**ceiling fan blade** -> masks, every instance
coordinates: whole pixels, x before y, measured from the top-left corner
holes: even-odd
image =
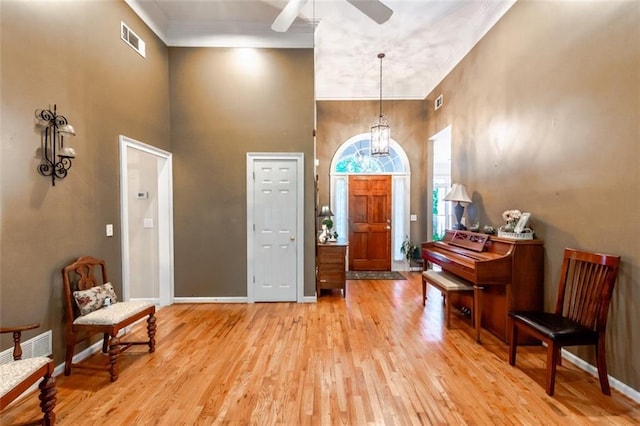
[[[292,24],[308,0],[290,0],[273,22],[271,29],[277,32],[286,32]]]
[[[392,15],[393,11],[379,0],[347,0],[349,3],[358,9],[377,23],[381,24],[387,21]]]

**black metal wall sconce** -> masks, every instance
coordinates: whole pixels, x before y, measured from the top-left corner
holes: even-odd
[[[35,114],[37,121],[36,125],[41,131],[41,162],[38,167],[38,170],[41,175],[51,177],[52,186],[55,186],[56,179],[60,180],[65,178],[72,164],[72,160],[76,155],[74,149],[68,146],[64,147],[64,136],[75,136],[75,130],[68,122],[66,117],[57,114],[55,104],[52,112],[51,109],[37,110]]]

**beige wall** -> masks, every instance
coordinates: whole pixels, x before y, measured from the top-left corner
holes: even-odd
[[[640,389],[640,372],[637,361],[640,350],[640,246],[639,229],[633,222],[640,214],[639,144],[640,138],[640,2],[545,2],[520,0],[426,100],[431,107],[436,96],[444,94],[445,105],[435,113],[430,107],[427,123],[429,135],[452,124],[452,171],[454,180],[465,184],[475,203],[481,224],[502,225],[501,212],[513,208],[532,213],[531,226],[545,243],[545,306],[551,310],[555,298],[562,250],[567,247],[622,255],[622,263],[609,317],[607,343],[609,374],[636,389]],[[594,356],[590,349],[582,348],[574,352],[594,364]]]
[[[247,152],[304,152],[305,204],[305,296],[315,295],[313,173],[313,145],[314,111],[313,92],[314,70],[312,49],[257,49],[255,63],[245,64],[238,60],[240,49],[224,48],[170,48],[171,114],[172,146],[174,164],[175,297],[247,297],[246,156]]]
[[[1,195],[0,280],[0,324],[6,326],[39,322],[42,328],[25,334],[26,339],[52,328],[55,360],[60,363],[64,357],[61,290],[61,267],[81,255],[90,254],[106,259],[109,275],[120,293],[121,270],[118,135],[123,135],[169,150],[169,94],[167,49],[123,2],[107,1],[44,2],[0,1],[1,69],[0,187]],[[34,130],[34,111],[57,104],[58,112],[66,116],[78,134],[69,141],[78,153],[68,177],[52,187],[49,179],[38,175],[35,153],[40,143],[39,133]],[[143,59],[120,39],[120,20],[127,23],[147,44],[147,58]],[[105,238],[106,223],[114,224],[115,237]],[[2,349],[9,347],[11,336],[2,335]]]

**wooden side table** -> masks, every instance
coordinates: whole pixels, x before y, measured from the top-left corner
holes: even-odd
[[[316,288],[317,294],[319,297],[322,289],[341,289],[343,297],[346,297],[346,253],[348,244],[338,242],[332,243],[317,244],[317,271]]]

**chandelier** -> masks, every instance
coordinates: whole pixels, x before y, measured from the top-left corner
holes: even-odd
[[[382,110],[382,60],[385,56],[385,53],[380,53],[376,56],[380,59],[380,89],[379,112],[379,116],[375,122],[371,125],[371,155],[376,156],[385,155],[389,155],[390,131],[390,127],[388,121],[384,116]]]

